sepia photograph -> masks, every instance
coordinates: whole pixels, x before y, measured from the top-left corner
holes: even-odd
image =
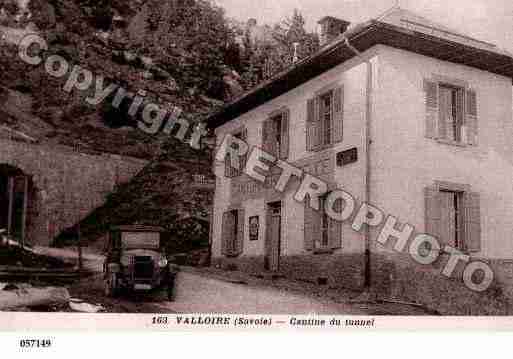
[[[127,328],[354,329],[455,327],[468,320],[468,327],[513,329],[513,3],[504,0],[440,1],[410,0],[283,0],[279,1],[207,0],[0,0],[0,329]],[[20,346],[50,346],[44,339],[33,338]]]

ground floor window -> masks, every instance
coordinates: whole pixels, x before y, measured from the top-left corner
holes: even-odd
[[[304,218],[304,244],[307,251],[321,252],[330,251],[341,248],[342,246],[342,234],[343,224],[340,222],[330,218],[325,211],[325,206],[329,193],[319,198],[320,204],[319,210],[316,210],[310,207],[308,201],[305,203]],[[334,210],[341,212],[343,207],[342,200],[337,200],[334,204]]]
[[[479,252],[481,248],[481,197],[479,193],[471,191],[470,186],[466,185],[444,182],[438,182],[432,187],[425,188],[426,216],[426,230],[427,234],[437,237],[443,246],[449,246],[464,252]]]

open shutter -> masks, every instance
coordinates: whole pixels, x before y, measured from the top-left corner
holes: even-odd
[[[272,154],[273,154],[272,145],[274,127],[273,129],[273,123],[271,118],[267,118],[263,123],[262,132],[262,149],[266,152]]]
[[[245,155],[241,156],[240,159],[240,169],[241,170],[237,171],[237,175],[241,175],[243,173],[247,162],[248,156],[251,150],[249,147],[248,140],[248,132],[247,128],[244,128],[241,135],[241,140],[247,144],[248,144],[248,150]]]
[[[330,218],[329,221],[329,245],[330,249],[338,249],[342,247],[342,228],[343,222],[335,220]],[[341,213],[343,210],[343,200],[337,200],[334,204],[334,209],[337,213]]]
[[[481,225],[480,202],[480,193],[466,192],[468,193],[464,193],[464,221],[465,245],[465,249],[469,252],[481,252]]]
[[[306,135],[307,151],[316,151],[320,146],[320,129],[318,121],[318,113],[317,109],[318,105],[318,99],[316,98],[314,99],[309,99],[307,102],[307,116],[306,126],[307,128]]]
[[[232,177],[232,171],[230,155],[231,154],[227,154],[225,160],[225,177],[230,178]]]
[[[428,80],[424,80],[424,87],[426,108],[425,129],[425,135],[427,138],[434,139],[438,138],[438,119],[439,115],[438,92],[438,83]]]
[[[464,120],[466,132],[467,144],[470,145],[474,145],[474,146],[478,144],[478,130],[477,107],[477,95],[475,90],[470,89],[466,91],[465,100],[466,105],[465,108],[465,120]]]
[[[233,232],[232,214],[229,212],[225,212],[223,213],[222,224],[222,230],[221,247],[221,251],[222,255],[227,256],[231,255],[230,254],[229,244],[231,241],[231,235]]]
[[[290,110],[286,109],[282,114],[281,131],[281,144],[279,157],[283,160],[287,159],[289,154],[289,128]]]
[[[237,231],[237,235],[235,241],[234,255],[240,256],[243,253],[244,241],[245,216],[245,211],[244,209],[240,209],[238,210],[237,211],[237,216],[238,220],[237,222],[238,226]]]
[[[334,90],[333,105],[333,124],[332,129],[333,139],[332,143],[338,143],[342,142],[343,138],[343,87],[339,87]]]
[[[304,226],[304,244],[306,251],[313,251],[316,243],[320,242],[321,236],[321,232],[320,228],[321,220],[320,213],[308,205],[308,201],[305,201]]]
[[[424,192],[425,196],[425,230],[426,234],[433,236],[442,241],[441,234],[441,199],[440,192],[432,188],[425,188]]]

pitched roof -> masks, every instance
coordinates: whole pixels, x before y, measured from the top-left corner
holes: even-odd
[[[409,11],[396,7],[380,17],[349,28],[346,32],[311,56],[291,66],[287,69],[233,100],[207,119],[207,127],[215,128],[283,94],[320,75],[326,71],[354,57],[355,53],[344,44],[346,38],[350,41],[351,45],[362,52],[376,45],[380,44],[389,46],[450,62],[473,67],[508,77],[513,78],[513,56],[507,52],[492,44],[477,40],[426,19]]]

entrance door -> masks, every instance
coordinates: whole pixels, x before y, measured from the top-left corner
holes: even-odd
[[[278,271],[279,269],[280,252],[281,242],[281,202],[276,202],[268,204],[267,212],[267,223],[266,248],[265,265],[265,269],[272,271]]]

